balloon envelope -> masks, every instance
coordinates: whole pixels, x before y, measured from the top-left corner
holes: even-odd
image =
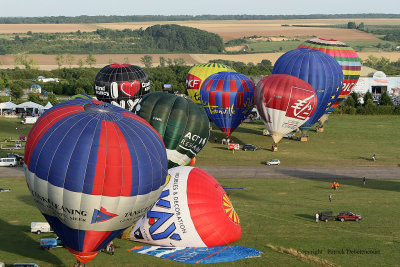
[[[235,211],[230,200],[225,191],[215,178],[206,172],[200,169],[186,166],[179,166],[169,170],[170,181],[162,193],[158,202],[148,211],[146,215],[139,220],[134,228],[130,233],[130,239],[151,244],[165,246],[188,247],[207,247],[224,245],[235,241],[239,239],[241,235],[241,229],[239,217]]]
[[[204,110],[201,106],[186,98],[163,92],[156,92],[145,95],[136,107],[136,113],[154,127],[163,139],[167,152],[169,163],[169,168],[187,165],[205,146],[209,138],[209,120]]]
[[[328,40],[321,38],[316,38],[305,41],[297,48],[305,48],[318,50],[326,53],[331,56],[335,58],[341,67],[343,72],[344,77],[342,89],[336,101],[332,105],[326,113],[329,114],[343,101],[344,101],[351,91],[357,82],[359,78],[361,71],[361,64],[360,59],[356,51],[346,44],[342,42],[335,40]]]
[[[343,78],[343,73],[341,68],[337,61],[332,57],[325,53],[317,50],[302,48],[292,50],[281,56],[274,65],[272,73],[275,74],[287,74],[295,76],[309,83],[314,88],[317,95],[317,107],[313,115],[299,128],[305,131],[309,130],[321,117],[330,107],[336,100],[339,95],[342,88]]]
[[[136,222],[157,200],[166,182],[167,172],[167,159],[163,143],[157,132],[141,118],[125,110],[107,103],[94,100],[76,99],[59,103],[41,116],[30,131],[25,151],[24,166],[27,184],[38,208],[68,249],[82,262],[87,262],[126,228]]]
[[[298,128],[310,118],[314,112],[317,106],[317,97],[315,91],[310,84],[294,76],[283,74],[275,74],[262,78],[256,86],[255,100],[257,109],[261,117],[269,132],[270,132],[275,143],[279,142],[283,136]]]
[[[132,111],[137,103],[143,95],[149,93],[151,88],[148,76],[143,69],[137,66],[128,64],[112,64],[104,67],[98,72],[95,78],[95,91],[97,99],[126,109]]]
[[[234,72],[219,72],[208,77],[204,82],[200,90],[201,100],[203,106],[209,118],[228,136],[234,131],[249,114],[254,106],[254,96],[255,86],[251,79],[242,74]]]
[[[204,81],[208,77],[212,74],[224,71],[227,72],[234,72],[235,70],[228,66],[222,64],[214,63],[207,63],[203,64],[199,64],[192,67],[189,71],[186,77],[186,86],[188,93],[194,103],[201,104],[200,95],[200,89]]]

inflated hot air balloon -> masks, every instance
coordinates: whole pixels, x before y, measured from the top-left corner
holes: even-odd
[[[310,84],[294,76],[285,74],[275,74],[262,78],[256,86],[255,100],[257,109],[266,127],[271,134],[274,141],[273,148],[276,148],[276,144],[287,134],[298,128],[308,120],[313,114],[317,106],[317,97],[315,91]]]
[[[92,99],[92,97],[86,94],[78,94],[73,96],[72,95],[69,99],[68,97],[68,100],[73,100],[77,98],[86,99]]]
[[[335,58],[341,67],[342,68],[344,77],[342,89],[337,99],[331,106],[325,114],[330,114],[341,102],[345,100],[350,93],[352,89],[358,81],[361,71],[361,64],[360,59],[357,53],[351,47],[344,43],[336,40],[328,40],[321,38],[314,38],[307,41],[301,44],[298,48],[305,48],[318,50],[326,53],[331,56]],[[326,120],[321,117],[321,121],[323,122]]]
[[[250,113],[254,105],[254,96],[255,86],[251,79],[242,74],[234,72],[219,72],[208,77],[204,82],[200,90],[201,100],[203,106],[209,118],[229,137],[232,133]]]
[[[95,91],[97,99],[126,109],[132,111],[142,96],[149,92],[151,88],[149,78],[143,69],[137,66],[128,64],[112,64],[104,67],[98,72],[95,78]]]
[[[201,104],[200,98],[200,94],[199,90],[200,90],[202,84],[205,80],[208,77],[212,74],[224,71],[227,72],[234,72],[235,70],[228,66],[222,64],[214,63],[207,63],[203,64],[199,64],[192,67],[189,71],[186,77],[186,86],[188,93],[194,103]]]
[[[132,240],[163,246],[190,247],[208,247],[224,245],[238,240],[241,236],[241,227],[239,218],[233,207],[231,202],[225,191],[215,178],[206,172],[200,169],[186,166],[179,166],[169,170],[170,181],[162,193],[158,202],[137,222],[136,226],[126,230],[122,236]]]
[[[342,88],[343,80],[343,73],[341,68],[337,61],[332,57],[325,53],[317,50],[302,48],[292,50],[281,56],[274,65],[272,73],[275,74],[287,74],[295,76],[309,83],[314,89],[317,95],[317,107],[314,114],[299,128],[304,132],[309,130],[321,117],[330,107],[336,100],[339,95]]]
[[[164,145],[158,133],[145,121],[132,113],[113,105],[95,100],[76,99],[59,103],[41,116],[30,131],[25,151],[24,166],[27,184],[37,206],[55,232],[79,261],[86,262],[90,260],[113,239],[134,223],[150,209],[160,196],[167,179],[167,159]]]
[[[209,120],[203,108],[190,100],[176,95],[162,92],[153,92],[143,97],[136,107],[136,114],[147,121],[160,135],[163,139],[166,149],[169,162],[169,168],[187,165],[205,146],[209,138]]]

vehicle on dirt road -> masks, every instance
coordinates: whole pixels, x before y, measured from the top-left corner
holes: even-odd
[[[265,165],[269,165],[267,166],[274,165],[280,165],[280,160],[278,159],[273,159],[271,160],[270,160],[266,162],[265,161]]]

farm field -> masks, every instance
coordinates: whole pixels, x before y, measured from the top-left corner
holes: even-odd
[[[244,188],[226,190],[241,220],[242,238],[231,245],[251,246],[264,252],[260,258],[247,259],[231,263],[213,264],[207,266],[311,266],[323,265],[332,266],[369,266],[373,265],[388,266],[396,266],[400,259],[400,231],[398,206],[400,205],[400,180],[367,180],[365,187],[360,180],[350,179],[338,180],[341,189],[334,191],[330,187],[332,181],[328,179],[299,179],[218,179],[223,186],[233,188]],[[46,233],[39,235],[30,232],[30,222],[35,221],[45,221],[36,207],[26,185],[25,178],[0,178],[0,187],[10,189],[12,191],[0,193],[0,228],[0,261],[10,264],[17,262],[34,262],[41,266],[72,266],[76,259],[64,248],[57,248],[49,251],[40,249],[39,244],[40,238],[55,237],[54,233]],[[114,257],[106,253],[101,253],[85,266],[190,266],[184,264],[129,252],[126,250],[141,244],[132,241],[116,239],[117,249]],[[351,211],[361,215],[363,219],[358,222],[346,222],[332,221],[315,223],[315,212],[329,210],[336,214],[341,211]],[[328,194],[332,194],[332,203],[328,199]]]

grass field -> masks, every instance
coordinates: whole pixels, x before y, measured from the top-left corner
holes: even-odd
[[[265,180],[239,179],[219,179],[223,186],[244,188],[243,190],[233,189],[227,191],[241,220],[242,238],[233,245],[249,246],[264,251],[262,257],[217,265],[221,266],[311,266],[325,265],[358,266],[397,266],[400,259],[400,229],[398,208],[400,204],[400,181],[380,180],[367,180],[365,187],[360,180],[338,180],[342,187],[335,192],[330,189],[331,180],[287,179],[269,179]],[[16,262],[34,262],[42,266],[73,266],[74,258],[65,248],[59,248],[48,251],[39,249],[39,239],[46,237],[56,237],[52,232],[39,235],[30,233],[30,222],[45,220],[34,204],[23,178],[0,178],[0,187],[12,189],[8,192],[0,193],[0,261],[10,264]],[[117,238],[116,243],[120,246],[114,257],[102,252],[86,266],[187,266],[170,261],[158,259],[150,256],[134,254],[125,250],[141,244]],[[363,216],[360,222],[342,222],[334,221],[315,223],[315,212],[330,209],[336,214],[341,211],[352,211]],[[330,193],[333,197],[332,203],[327,200]],[[334,251],[345,254],[332,254]],[[351,254],[356,252],[365,254]]]
[[[398,142],[400,138],[400,116],[349,116],[331,115],[325,126],[324,133],[317,133],[312,129],[309,133],[310,138],[308,142],[302,142],[283,138],[278,144],[279,152],[271,152],[272,138],[261,134],[265,126],[260,122],[244,123],[234,131],[231,137],[232,141],[241,145],[250,143],[263,148],[258,151],[237,151],[233,153],[227,150],[225,145],[219,144],[224,135],[218,128],[214,126],[208,143],[196,158],[196,166],[216,165],[227,166],[233,165],[254,166],[272,158],[279,158],[283,166],[400,166],[400,156]],[[11,119],[1,118],[0,123],[0,140],[2,141],[6,138],[17,138],[22,135],[27,136],[32,125],[22,125],[19,119]],[[1,149],[0,156],[4,156],[11,151]],[[369,160],[374,152],[377,158],[376,163]],[[1,142],[4,146],[13,144]],[[23,153],[23,151],[14,151],[18,153]],[[214,142],[217,137],[218,143]]]

